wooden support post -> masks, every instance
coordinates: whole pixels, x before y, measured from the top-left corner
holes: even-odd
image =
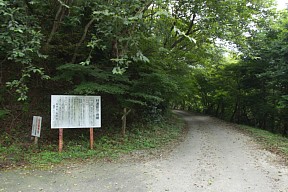
[[[122,136],[124,137],[126,133],[126,122],[127,110],[125,107],[123,111],[124,113],[122,117]]]
[[[90,128],[90,149],[92,150],[93,149],[94,141],[94,137],[93,128]]]
[[[121,119],[122,119],[122,136],[125,137],[126,131],[126,126],[127,122],[126,119],[127,115],[131,112],[131,110],[130,108],[127,112],[127,108],[124,108],[123,113],[123,115]]]
[[[60,128],[59,131],[59,153],[61,153],[63,148],[63,128]]]
[[[35,136],[34,139],[34,144],[37,145],[38,145],[38,137]]]

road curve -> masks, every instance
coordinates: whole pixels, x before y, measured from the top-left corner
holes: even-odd
[[[28,170],[17,170],[5,172],[0,172],[0,191],[11,192],[19,191],[24,192],[29,191],[61,192],[65,191],[102,192],[164,192],[168,191],[173,192],[288,192],[288,167],[279,163],[279,157],[262,149],[249,137],[239,132],[229,124],[211,117],[199,115],[192,115],[186,112],[180,111],[174,111],[187,121],[189,128],[188,134],[185,140],[179,145],[168,155],[151,160],[138,162],[104,163],[95,163],[67,165],[63,168],[46,171]]]

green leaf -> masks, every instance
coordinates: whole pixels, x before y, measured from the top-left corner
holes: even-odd
[[[112,73],[114,74],[123,75],[121,74],[125,73],[126,69],[124,68],[122,68],[118,66],[117,66],[113,68]]]
[[[57,0],[61,5],[69,9],[70,7],[67,5],[62,1],[61,0]]]

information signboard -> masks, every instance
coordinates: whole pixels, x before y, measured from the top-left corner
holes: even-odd
[[[33,116],[32,131],[31,135],[35,137],[40,137],[41,128],[42,118],[43,117],[37,116]]]
[[[101,127],[101,96],[89,96],[67,95],[51,95],[51,128],[90,128]]]

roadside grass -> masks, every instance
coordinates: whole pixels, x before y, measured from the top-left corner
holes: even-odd
[[[128,128],[126,136],[124,137],[119,133],[114,133],[104,134],[100,136],[97,136],[97,130],[94,139],[93,151],[89,147],[89,136],[80,136],[71,140],[70,138],[64,138],[64,145],[62,153],[58,152],[58,143],[50,143],[40,142],[38,146],[34,145],[31,140],[30,144],[25,144],[18,142],[16,142],[8,146],[5,146],[0,143],[0,169],[6,169],[18,167],[35,168],[46,168],[69,161],[80,161],[90,159],[97,160],[102,159],[115,160],[122,154],[127,154],[133,151],[150,149],[153,148],[160,148],[166,146],[170,143],[176,142],[179,139],[183,132],[185,125],[184,121],[174,115],[167,118],[160,122],[152,122],[147,125],[139,124],[131,125],[130,129]]]
[[[250,127],[245,125],[241,125],[240,128],[246,131],[251,135],[262,145],[268,150],[274,153],[282,155],[287,161],[288,159],[288,138],[283,136],[279,134],[275,134],[268,131],[257,128]]]

